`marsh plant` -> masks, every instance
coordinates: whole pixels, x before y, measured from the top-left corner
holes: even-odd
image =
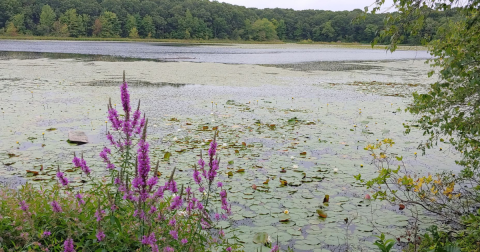
[[[59,166],[56,174],[57,184],[50,187],[37,187],[27,184],[19,189],[0,188],[0,251],[166,251],[233,251],[224,237],[224,230],[215,229],[215,221],[226,220],[231,213],[231,209],[223,183],[216,181],[220,166],[220,161],[217,155],[216,133],[210,144],[205,160],[201,156],[193,173],[191,186],[178,185],[175,179],[175,168],[168,178],[162,180],[158,171],[160,163],[150,160],[150,146],[148,142],[148,120],[140,110],[140,103],[132,110],[128,85],[125,80],[121,86],[122,115],[113,107],[110,100],[108,107],[108,117],[112,132],[106,133],[110,148],[105,146],[99,155],[110,175],[101,180],[96,179],[83,156],[73,156],[73,169],[84,174],[92,185],[91,189],[81,190],[75,189]]]

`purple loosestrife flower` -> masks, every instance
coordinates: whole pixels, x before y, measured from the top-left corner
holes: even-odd
[[[181,208],[183,205],[183,199],[182,201],[181,196],[176,196],[173,200],[170,206],[171,211],[172,210]]]
[[[151,244],[152,252],[159,252],[158,245],[157,244],[153,244],[152,246]]]
[[[184,245],[188,243],[188,240],[185,238],[184,237],[181,241],[182,244]]]
[[[51,232],[47,231],[44,231],[42,235],[42,237],[47,237],[51,235]]]
[[[79,193],[78,193],[74,196],[77,198],[79,205],[85,205],[85,201],[83,200],[83,196]]]
[[[169,190],[174,193],[177,193],[178,192],[177,188],[177,184],[176,184],[175,180],[173,180],[169,182],[168,181],[165,183],[165,187],[169,189],[167,190]]]
[[[64,247],[64,252],[75,252],[73,239],[69,238],[70,239],[65,240],[63,247]]]
[[[59,181],[63,186],[67,186],[69,183],[68,179],[64,176],[64,173],[63,173],[59,171],[58,171],[56,175]]]
[[[172,236],[173,239],[178,240],[178,232],[176,230],[172,230],[168,233]]]
[[[143,128],[145,125],[146,121],[145,116],[140,120],[140,123],[137,128],[135,132],[137,135],[141,133]]]
[[[226,248],[226,250],[227,252],[231,252],[233,250],[231,249],[233,248],[230,247]]]
[[[279,246],[278,245],[274,245],[271,250],[270,252],[279,252],[280,250],[279,251]]]
[[[163,251],[166,252],[174,252],[174,249],[171,247],[165,247]]]
[[[115,141],[113,137],[110,133],[111,132],[108,132],[107,137],[108,141],[109,140],[111,145],[116,146],[116,145]]]
[[[128,90],[128,84],[127,82],[123,82],[123,83],[121,86],[121,98],[123,109],[125,112],[126,120],[130,120],[128,116],[131,110],[130,103],[130,96]]]
[[[81,167],[81,162],[80,158],[76,157],[75,153],[74,152],[74,157],[72,161],[72,162],[76,168]]]
[[[90,168],[87,166],[86,162],[83,158],[82,156],[81,163],[81,168],[83,172],[87,175],[89,175],[91,172]]]
[[[153,204],[150,209],[149,214],[152,214],[157,211],[157,209]]]
[[[176,221],[174,217],[169,221],[169,225],[174,227],[176,225]]]
[[[156,243],[157,241],[155,237],[155,234],[153,232],[148,236],[143,236],[142,241],[141,239],[142,244],[147,245],[151,245]]]
[[[209,156],[211,157],[215,156],[216,153],[217,143],[215,140],[210,143],[210,148],[208,152]]]
[[[19,204],[21,209],[21,210],[25,212],[28,212],[29,206],[24,200],[22,202],[21,200]]]
[[[204,208],[203,204],[200,202],[197,203],[197,207],[199,210],[203,210]]]
[[[193,175],[193,176],[195,183],[200,184],[202,179],[200,176],[200,174],[198,170],[196,169],[195,168]]]
[[[52,208],[53,211],[59,213],[63,211],[61,207],[58,202],[54,200],[55,201],[50,202],[50,204]]]
[[[217,185],[217,187],[223,187],[223,183],[222,182],[218,182]]]
[[[95,212],[95,216],[98,223],[99,222],[103,219],[103,214],[104,216],[105,212],[104,210],[99,209]]]
[[[107,169],[110,170],[114,169],[115,167],[111,162],[108,156],[108,154],[111,154],[111,150],[109,148],[105,147],[104,148],[100,153],[99,155],[107,165]]]
[[[118,131],[120,128],[122,123],[119,117],[117,110],[111,106],[111,102],[108,107],[108,118],[110,121],[114,130]]]
[[[100,242],[105,239],[106,236],[103,231],[99,230],[96,235],[97,240]]]
[[[140,100],[138,106],[138,107],[136,111],[134,112],[132,121],[131,126],[131,131],[135,130],[138,125],[137,125],[139,122],[140,116],[141,118],[141,113],[139,109],[140,105]]]

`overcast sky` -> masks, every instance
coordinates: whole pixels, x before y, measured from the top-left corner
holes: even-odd
[[[224,2],[248,7],[263,8],[291,8],[297,10],[311,9],[341,11],[339,10],[343,10],[364,9],[365,6],[369,6],[373,4],[376,0],[217,0],[220,2]],[[394,0],[386,0],[386,6],[391,6],[393,1]]]

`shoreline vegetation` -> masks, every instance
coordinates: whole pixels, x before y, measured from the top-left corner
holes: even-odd
[[[347,42],[319,42],[309,40],[301,41],[282,41],[278,40],[272,41],[247,41],[243,40],[215,39],[206,40],[198,39],[165,39],[143,38],[110,38],[88,37],[68,37],[46,36],[25,36],[21,35],[15,36],[5,36],[0,35],[0,41],[5,40],[32,41],[62,41],[67,42],[71,41],[76,42],[113,42],[136,43],[169,43],[174,44],[205,45],[262,45],[275,47],[276,45],[289,46],[312,46],[339,47],[364,49],[387,50],[386,45],[381,45],[377,44],[373,46],[369,43]],[[416,45],[400,45],[397,50],[401,51],[404,50],[428,50],[428,46]]]

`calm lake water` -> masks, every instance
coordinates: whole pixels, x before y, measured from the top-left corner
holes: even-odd
[[[346,48],[342,47],[324,47],[315,45],[299,48],[290,46],[274,45],[269,50],[261,47],[248,49],[233,45],[192,45],[172,43],[136,43],[114,42],[89,42],[55,41],[17,41],[8,40],[0,42],[0,51],[11,51],[53,53],[63,53],[93,55],[105,55],[121,57],[175,61],[205,62],[239,64],[281,64],[320,61],[369,61],[390,60],[425,59],[431,56],[425,51],[398,51],[391,53],[384,50]]]
[[[375,251],[375,236],[383,232],[390,238],[400,237],[409,225],[411,205],[403,211],[385,201],[364,200],[365,194],[373,192],[353,177],[359,174],[367,181],[379,175],[365,146],[385,138],[393,138],[396,143],[389,151],[402,157],[408,168],[421,175],[438,172],[461,170],[454,162],[460,156],[445,142],[423,153],[416,148],[425,138],[418,129],[405,136],[403,124],[411,124],[414,118],[403,110],[411,101],[411,92],[424,90],[429,86],[425,76],[429,68],[420,59],[429,57],[425,51],[398,51],[392,54],[382,50],[360,49],[315,45],[192,45],[153,43],[73,42],[39,41],[0,41],[0,126],[0,186],[16,187],[27,182],[47,186],[58,183],[55,176],[58,167],[65,171],[73,189],[88,188],[80,171],[71,169],[72,153],[83,153],[95,177],[100,178],[106,175],[105,165],[98,154],[107,143],[106,133],[110,126],[105,124],[107,101],[111,98],[115,107],[120,104],[119,84],[125,68],[130,88],[132,102],[142,99],[142,109],[149,119],[149,137],[151,160],[160,160],[161,184],[176,166],[176,183],[197,187],[192,182],[193,167],[201,151],[206,152],[215,126],[220,130],[218,154],[222,161],[218,179],[224,183],[234,213],[229,220],[217,222],[229,238],[236,236],[245,247],[245,251],[271,250],[252,241],[258,232],[265,232],[280,243],[283,252],[289,247],[300,252],[347,251]],[[78,146],[66,142],[70,130],[83,131],[89,136],[89,144]],[[429,227],[434,219],[421,214],[420,230]],[[279,222],[285,210],[289,210],[289,222]],[[320,218],[316,211],[321,207],[328,215],[327,219]],[[322,204],[326,194],[331,199],[328,206]],[[353,225],[345,226],[345,217],[353,221]],[[136,59],[154,59],[162,62],[140,61]],[[37,177],[25,170],[39,171]],[[122,56],[129,60],[108,60]],[[170,161],[163,158],[167,152],[171,154]],[[200,62],[163,62],[164,60]],[[281,180],[289,182],[288,186],[281,185]],[[401,246],[395,245],[394,250],[401,251]],[[344,62],[340,61],[371,61],[367,62]]]

